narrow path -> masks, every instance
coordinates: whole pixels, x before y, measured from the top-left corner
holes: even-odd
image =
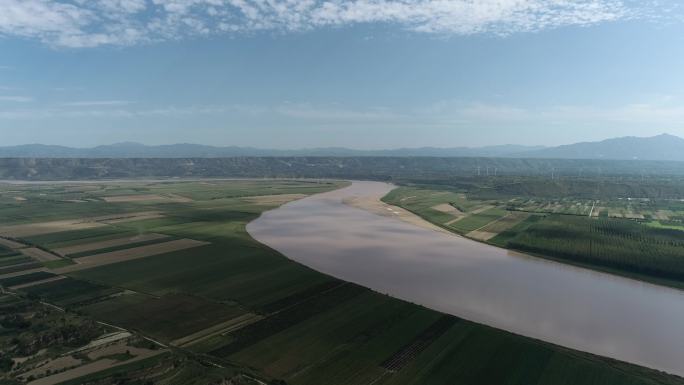
[[[594,210],[596,205],[596,201],[594,201],[591,209],[589,215],[590,219],[592,217],[593,213]]]

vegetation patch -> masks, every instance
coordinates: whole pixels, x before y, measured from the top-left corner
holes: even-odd
[[[48,272],[41,271],[7,278],[0,279],[0,285],[5,287],[9,287],[16,286],[39,281],[56,277],[56,275]]]
[[[413,359],[423,351],[429,347],[429,345],[441,336],[459,320],[454,317],[445,315],[427,328],[416,338],[384,361],[381,366],[386,369],[395,372],[404,367],[409,361]]]
[[[232,340],[229,344],[211,353],[222,357],[226,357],[244,348],[307,319],[319,313],[327,311],[329,309],[366,292],[368,290],[352,284],[346,284],[342,286],[294,306],[283,311],[272,315],[235,332],[230,335]]]
[[[168,295],[158,298],[137,294],[119,296],[84,307],[82,310],[96,318],[111,322],[129,329],[138,330],[157,339],[164,341],[169,341],[183,337],[244,314],[244,310],[236,306],[217,303],[200,298],[182,294]]]
[[[77,304],[96,300],[111,295],[120,291],[120,289],[96,284],[90,282],[68,278],[29,287],[20,290],[31,296],[39,298],[45,301],[53,303],[62,306],[73,306]]]

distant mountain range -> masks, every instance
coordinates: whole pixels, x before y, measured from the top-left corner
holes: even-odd
[[[125,142],[109,145],[104,145],[91,148],[76,148],[52,145],[33,144],[14,146],[0,147],[0,157],[39,158],[217,158],[221,157],[274,156],[280,157],[301,156],[322,156],[345,157],[372,156],[411,156],[418,157],[422,156],[437,157],[503,157],[513,154],[542,149],[542,146],[503,145],[474,148],[467,147],[443,148],[424,147],[420,148],[408,148],[385,150],[361,150],[333,147],[292,150],[264,149],[232,146],[226,147],[221,147],[193,144],[179,144],[150,146],[131,142]]]
[[[544,158],[567,159],[598,159],[621,160],[647,160],[670,161],[684,161],[684,139],[668,134],[663,134],[651,137],[625,137],[609,139],[597,142],[585,142],[518,153],[515,157]]]
[[[502,157],[525,158],[634,160],[684,161],[684,139],[671,135],[663,134],[652,137],[626,137],[610,139],[598,142],[585,142],[555,147],[508,145],[477,147],[436,148],[432,147],[393,149],[389,150],[360,150],[334,147],[293,150],[264,149],[232,146],[222,147],[193,144],[180,144],[149,146],[137,143],[127,142],[88,148],[75,148],[62,146],[34,144],[0,147],[0,157],[7,158],[210,158],[233,157],[281,157],[304,156],[347,157],[377,156],[394,157]]]

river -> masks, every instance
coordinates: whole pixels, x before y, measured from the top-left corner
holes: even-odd
[[[257,240],[279,251],[288,257],[321,272],[368,287],[376,291],[476,322],[568,347],[684,376],[684,292],[524,255],[445,233],[416,226],[391,217],[378,215],[343,203],[350,199],[378,199],[395,186],[378,182],[354,182],[349,187],[308,197],[267,212],[247,226],[247,230]]]

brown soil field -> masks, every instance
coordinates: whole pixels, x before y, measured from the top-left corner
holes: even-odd
[[[79,366],[83,361],[70,355],[66,355],[52,360],[48,360],[41,365],[37,367],[18,376],[19,377],[25,380],[30,376],[36,377],[40,377],[44,376],[48,372],[60,371],[62,370]]]
[[[252,313],[247,313],[229,320],[192,334],[178,339],[171,342],[172,345],[181,347],[191,345],[216,335],[231,332],[263,319],[265,317]]]
[[[44,250],[34,247],[25,248],[19,250],[23,254],[41,262],[52,261],[61,259],[59,257]]]
[[[137,195],[129,195],[115,196],[103,197],[102,199],[107,202],[112,203],[120,203],[143,202],[176,202],[183,203],[192,201],[191,199],[175,194],[157,195],[159,194],[141,194]]]
[[[254,196],[243,198],[248,202],[261,205],[280,205],[292,201],[306,197],[306,194],[279,194],[275,195]]]
[[[9,287],[14,290],[25,288],[42,284],[60,280],[67,278],[64,276],[55,276],[57,277],[53,277],[42,280],[27,283],[15,286]]]
[[[100,358],[116,354],[120,354],[128,352],[130,354],[137,357],[140,356],[148,356],[154,351],[149,349],[141,348],[136,347],[127,345],[124,340],[89,352],[87,355],[89,359],[94,360],[100,359]]]
[[[488,210],[494,207],[495,206],[489,205],[485,205],[469,212],[469,214],[478,214]]]
[[[531,215],[529,213],[521,212],[509,212],[509,213],[495,221],[491,222],[478,230],[490,232],[499,233],[509,229],[527,218]]]
[[[161,350],[150,350],[127,361],[118,361],[111,359],[103,359],[72,369],[49,376],[38,379],[28,383],[28,385],[53,385],[84,376],[122,365],[131,363],[151,357],[168,352],[168,350]]]
[[[498,235],[498,233],[488,232],[484,231],[474,230],[467,234],[468,237],[471,238],[483,241],[486,241]]]
[[[145,234],[133,237],[125,237],[102,241],[82,244],[61,248],[54,249],[53,251],[61,255],[65,255],[89,251],[124,245],[137,242],[142,242],[169,237],[162,234],[151,233],[149,234]]]
[[[467,217],[466,216],[462,216],[451,220],[443,224],[447,225],[450,225],[463,219]]]
[[[86,217],[73,219],[33,223],[4,226],[0,226],[0,234],[8,237],[17,238],[39,235],[57,232],[86,229],[104,226],[110,224],[145,219],[157,218],[163,215],[157,211],[145,211],[142,212],[119,214],[91,217]]]
[[[658,210],[654,213],[654,217],[659,220],[669,220],[670,218],[671,212],[664,210]]]
[[[625,213],[624,217],[630,219],[644,219],[644,216],[641,214],[636,213],[632,212],[630,212],[626,214]]]
[[[459,210],[451,205],[446,203],[445,203],[430,207],[435,210],[455,216],[461,216],[465,214]]]
[[[47,268],[41,267],[38,268],[25,270],[13,272],[11,273],[0,274],[0,279],[8,278],[26,274],[28,274],[36,272],[47,271]]]
[[[127,222],[132,221],[144,220],[151,219],[155,219],[159,218],[164,217],[164,214],[160,212],[146,212],[144,213],[138,213],[134,215],[112,219],[103,220],[102,222],[108,224],[114,224]]]
[[[0,277],[4,278],[11,275],[15,273],[21,273],[19,275],[34,271],[36,269],[42,269],[42,264],[34,260],[27,262],[14,264],[0,268]]]
[[[87,221],[83,219],[76,219],[74,220],[64,220],[16,225],[4,226],[0,226],[0,234],[6,236],[14,238],[19,238],[45,234],[57,232],[86,229],[104,226],[104,224],[93,221]]]
[[[530,214],[522,212],[510,212],[503,217],[493,221],[478,229],[474,230],[467,234],[468,237],[483,241],[487,241],[500,233],[514,226],[529,217]]]
[[[8,247],[12,249],[19,249],[25,247],[26,247],[26,245],[10,240],[2,238],[0,238],[0,245]]]
[[[71,353],[82,352],[87,351],[91,351],[99,347],[122,341],[127,339],[133,335],[129,332],[125,331],[119,331],[103,335],[91,341],[86,345],[82,347],[70,352]]]
[[[110,252],[79,258],[75,261],[78,263],[53,271],[58,274],[62,274],[87,269],[98,266],[131,260],[181,250],[197,247],[209,244],[208,242],[199,241],[191,239],[180,239],[171,241]]]
[[[173,193],[167,193],[163,195],[168,199],[172,199],[174,202],[183,203],[193,202],[193,199]]]

